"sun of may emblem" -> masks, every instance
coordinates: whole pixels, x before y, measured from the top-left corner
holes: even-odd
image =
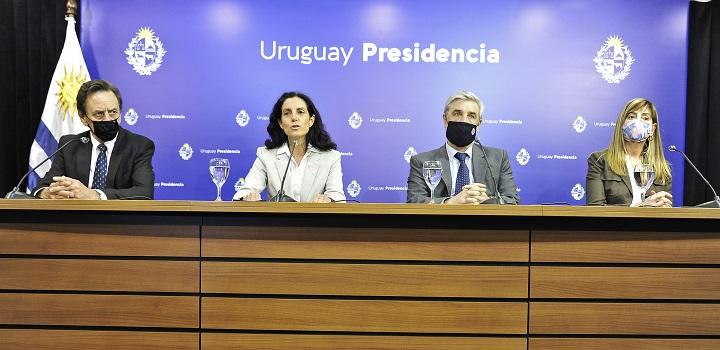
[[[124,51],[127,56],[127,61],[139,75],[145,75],[149,76],[159,68],[163,62],[163,58],[166,52],[161,41],[149,27],[143,27],[138,31],[136,36],[128,43],[128,48]]]
[[[632,56],[630,49],[625,45],[623,45],[623,41],[619,36],[615,35],[610,37],[600,49],[597,53],[594,59],[595,67],[596,71],[601,74],[604,79],[609,83],[614,84],[618,84],[630,74],[631,66],[635,60]]]
[[[72,116],[77,113],[76,98],[77,93],[81,85],[89,79],[83,71],[82,67],[78,67],[76,72],[75,66],[70,66],[68,71],[68,64],[63,66],[64,71],[62,79],[56,82],[59,88],[56,94],[57,98],[58,98],[57,105],[62,113],[63,120],[68,116]]]

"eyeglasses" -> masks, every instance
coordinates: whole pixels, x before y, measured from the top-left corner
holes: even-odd
[[[117,108],[113,108],[115,109],[111,109],[104,111],[97,111],[91,114],[90,115],[91,119],[96,120],[101,120],[106,119],[105,115],[109,115],[107,119],[112,120],[117,119],[120,113],[119,109]]]

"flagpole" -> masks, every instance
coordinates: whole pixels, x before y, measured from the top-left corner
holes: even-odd
[[[72,17],[76,19],[77,19],[77,1],[75,0],[67,0],[66,3],[66,17]]]

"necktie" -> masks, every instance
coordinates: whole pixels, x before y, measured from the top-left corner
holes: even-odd
[[[455,154],[455,158],[459,160],[460,163],[456,179],[454,195],[455,195],[462,191],[464,185],[468,185],[470,182],[469,174],[469,170],[464,160],[469,156],[465,153],[459,152]]]
[[[107,165],[107,148],[103,143],[98,146],[98,155],[96,161],[92,185],[92,189],[103,189],[106,187]]]

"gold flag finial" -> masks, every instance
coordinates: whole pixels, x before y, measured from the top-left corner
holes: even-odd
[[[67,0],[66,3],[66,17],[72,17],[76,19],[77,19],[77,1],[75,0]]]

